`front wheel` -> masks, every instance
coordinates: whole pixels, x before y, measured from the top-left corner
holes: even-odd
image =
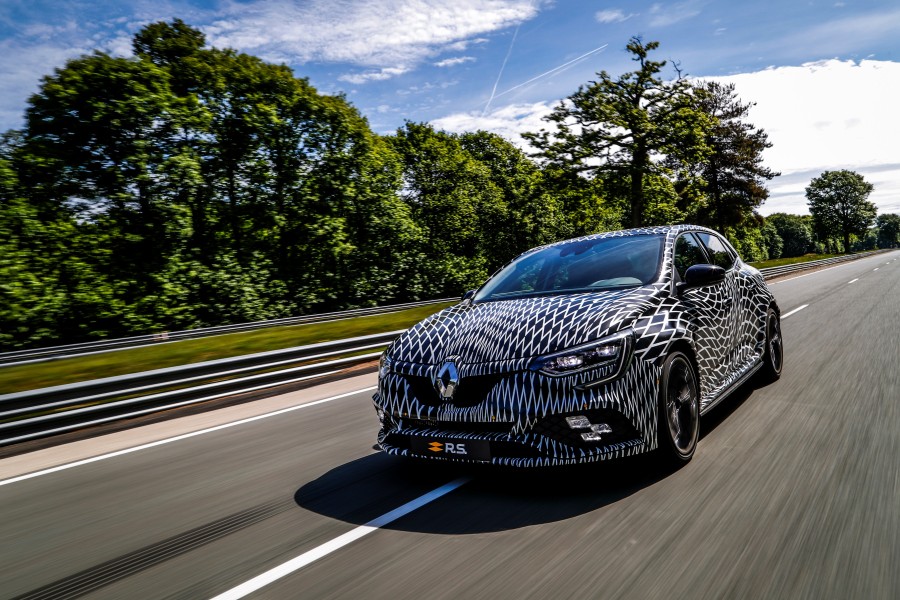
[[[676,351],[669,355],[664,363],[660,379],[659,393],[658,446],[663,460],[671,464],[680,465],[690,461],[695,451],[699,435],[699,389],[693,365],[687,355]]]
[[[760,377],[764,383],[772,383],[780,378],[783,366],[783,343],[780,324],[780,318],[773,308],[769,307],[766,320],[766,340],[765,351],[763,357],[763,364],[760,370]]]

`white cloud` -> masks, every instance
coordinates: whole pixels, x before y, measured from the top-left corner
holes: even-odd
[[[468,62],[475,61],[475,58],[471,56],[463,56],[457,57],[449,58],[433,63],[434,66],[439,67],[449,67],[454,66]]]
[[[462,43],[471,43],[475,37],[521,23],[536,16],[544,0],[384,0],[313,0],[300,4],[284,0],[273,2],[259,0],[253,3],[233,2],[224,6],[224,16],[203,29],[214,45],[234,47],[246,52],[283,57],[292,63],[313,61],[342,62],[371,67],[390,67],[398,64],[413,65],[449,48],[460,48]]]
[[[55,68],[64,66],[66,60],[88,52],[88,48],[70,48],[60,47],[52,43],[36,43],[24,44],[11,40],[0,41],[0,56],[15,57],[15,60],[4,60],[0,75],[0,88],[7,91],[0,95],[0,129],[4,130],[10,127],[20,127],[23,123],[23,113],[26,97],[38,91],[42,74],[51,74]]]
[[[551,113],[556,103],[546,102],[538,102],[530,104],[511,104],[494,110],[482,117],[481,112],[456,113],[431,121],[436,128],[456,133],[479,130],[486,130],[499,134],[511,142],[522,148],[528,148],[521,136],[523,132],[537,131],[546,126],[542,118]]]
[[[702,6],[706,4],[706,0],[689,0],[667,5],[660,3],[653,4],[650,9],[651,20],[650,25],[654,27],[665,27],[696,16],[700,14]]]
[[[454,51],[458,52],[465,51],[470,45],[477,44],[482,44],[486,43],[490,40],[486,38],[474,38],[476,39],[464,40],[448,44],[445,49],[448,51]]]
[[[409,67],[388,67],[377,70],[360,73],[346,74],[339,76],[338,79],[352,84],[362,84],[371,81],[377,81],[386,80],[403,74],[409,71]]]
[[[622,22],[636,16],[634,13],[625,14],[621,9],[606,9],[598,11],[595,15],[595,19],[599,22],[603,24]]]
[[[826,170],[849,169],[860,173],[876,187],[870,198],[882,212],[900,212],[900,119],[896,119],[896,98],[900,97],[900,62],[864,60],[858,63],[851,61],[828,60],[794,67],[782,67],[714,79],[734,83],[738,94],[744,102],[756,102],[747,120],[766,131],[773,146],[764,153],[765,165],[783,174],[769,182],[770,198],[761,209],[760,213],[786,212],[801,214],[808,213],[805,190],[811,179]],[[431,121],[436,127],[456,132],[484,129],[500,134],[521,147],[527,146],[519,135],[526,131],[537,131],[548,126],[541,118],[550,113],[556,101],[529,104],[514,104],[497,108],[483,118],[477,113],[457,113]]]
[[[782,67],[716,79],[734,83],[742,100],[757,102],[751,111],[750,121],[765,129],[773,146],[765,152],[766,165],[783,174],[769,183],[772,196],[762,209],[764,214],[785,210],[796,213],[807,213],[804,189],[811,179],[825,170],[848,169],[858,171],[877,187],[870,198],[882,210],[898,210],[900,204],[900,121],[896,117],[896,99],[900,94],[900,62],[864,60],[858,63],[851,61],[827,60],[794,67]]]

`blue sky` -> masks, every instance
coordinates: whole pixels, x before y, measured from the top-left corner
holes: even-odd
[[[895,104],[900,92],[900,5],[895,1],[765,1],[689,0],[682,1],[402,0],[163,0],[108,2],[29,0],[2,0],[0,20],[0,128],[20,127],[26,98],[37,89],[41,76],[64,64],[66,59],[97,49],[120,55],[130,54],[130,37],[145,23],[178,17],[205,32],[210,45],[230,47],[289,65],[324,93],[343,93],[367,116],[374,130],[389,134],[406,120],[429,121],[452,132],[486,127],[520,144],[519,133],[541,127],[540,116],[602,69],[616,75],[633,67],[623,48],[633,34],[662,43],[657,57],[676,60],[688,76],[734,81],[743,100],[757,102],[751,120],[768,131],[775,146],[765,154],[768,166],[784,174],[771,183],[772,196],[760,212],[806,212],[803,187],[824,169],[853,168],[877,186],[872,198],[883,212],[900,212],[900,125]]]

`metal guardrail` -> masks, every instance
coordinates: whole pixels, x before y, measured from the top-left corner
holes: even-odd
[[[386,346],[404,330],[391,332],[167,368],[4,395],[0,395],[0,445],[7,445],[121,419],[126,419],[231,395],[251,392],[338,372],[342,369],[375,359]]]
[[[873,251],[842,256],[775,267],[760,269],[760,271],[766,279],[770,279],[792,273],[828,265],[850,261],[889,251],[890,250],[878,250]]]
[[[386,346],[404,330],[235,357],[10,394],[0,395],[0,445],[6,445],[79,429],[88,426],[135,417],[232,395],[252,392],[337,372],[345,368],[375,359]],[[885,251],[876,251],[759,270],[768,279],[786,274],[861,258]]]
[[[217,326],[189,330],[159,333],[49,347],[11,351],[0,353],[0,365],[24,364],[43,361],[61,357],[68,357],[189,339],[281,326],[295,325],[390,313],[417,307],[459,300],[457,298],[441,299],[323,313],[238,324]]]
[[[307,315],[277,319],[170,332],[162,332],[151,334],[49,347],[0,352],[0,365],[24,364],[43,361],[61,357],[68,357],[189,339],[281,326],[295,325],[343,319],[355,317],[390,313],[412,308],[457,300],[457,298],[440,299]],[[767,279],[792,272],[863,257],[873,253],[861,253],[852,255],[777,267],[761,269],[762,273]]]

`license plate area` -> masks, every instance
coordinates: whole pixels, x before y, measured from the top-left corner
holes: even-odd
[[[439,437],[417,437],[410,437],[410,448],[413,453],[425,456],[436,456],[446,458],[452,458],[482,461],[490,461],[491,457],[489,441],[484,440],[459,439]]]

